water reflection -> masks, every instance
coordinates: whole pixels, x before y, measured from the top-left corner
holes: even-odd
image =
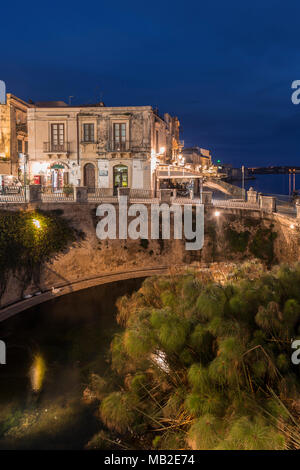
[[[39,392],[41,390],[46,370],[46,366],[45,361],[42,356],[41,354],[35,354],[32,365],[30,369],[30,377],[32,390],[35,392]]]
[[[74,449],[83,448],[85,444],[94,433],[99,431],[99,423],[95,416],[95,411],[92,406],[87,406],[82,399],[82,393],[86,385],[90,373],[94,372],[105,376],[108,366],[109,345],[113,335],[118,329],[115,319],[116,311],[115,302],[120,295],[129,294],[140,287],[143,279],[133,279],[96,287],[57,298],[26,311],[0,324],[0,338],[7,343],[7,364],[0,367],[0,448],[45,448]]]

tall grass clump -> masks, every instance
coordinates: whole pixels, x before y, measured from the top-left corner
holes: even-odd
[[[196,273],[160,278],[147,279],[137,293],[119,300],[119,322],[125,329],[113,339],[111,350],[111,375],[115,384],[114,389],[103,393],[99,403],[101,419],[107,430],[119,436],[123,443],[134,438],[139,448],[172,449],[222,449],[245,450],[276,449],[300,449],[299,409],[300,389],[300,369],[291,362],[291,340],[300,336],[300,266],[291,267],[283,266],[266,273],[262,271],[251,280],[241,269],[234,279],[221,285],[208,281],[200,281]]]

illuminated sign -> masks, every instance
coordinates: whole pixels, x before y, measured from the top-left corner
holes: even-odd
[[[6,104],[6,86],[4,81],[0,80],[0,104]]]

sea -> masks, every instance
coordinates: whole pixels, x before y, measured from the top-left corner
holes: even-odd
[[[266,195],[268,194],[281,195],[289,195],[289,174],[261,174],[263,175],[256,174],[254,179],[245,180],[245,189],[247,190],[251,187],[260,192]],[[295,189],[299,191],[300,195],[300,174],[295,174]],[[291,176],[291,188],[293,191],[293,176]],[[232,184],[237,184],[241,187],[241,181],[237,182],[232,182]]]

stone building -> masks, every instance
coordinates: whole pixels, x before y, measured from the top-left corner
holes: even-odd
[[[102,102],[94,105],[70,106],[63,102],[47,102],[45,103],[36,103],[28,112],[29,151],[28,172],[31,182],[39,183],[59,190],[65,185],[76,185],[87,186],[91,192],[95,188],[103,188],[115,193],[118,187],[128,187],[133,189],[148,190],[155,188],[155,170],[158,163],[176,161],[180,150],[178,118],[165,114],[163,118],[150,106],[106,107]]]
[[[6,104],[0,104],[0,187],[1,187],[12,182],[13,178],[18,176],[19,160],[20,154],[26,154],[28,150],[27,121],[27,110],[32,105],[11,94],[6,94]]]
[[[182,153],[185,160],[185,163],[190,164],[196,167],[200,170],[206,170],[210,168],[212,164],[212,160],[211,155],[209,150],[203,149],[199,147],[192,147],[188,148],[185,148]]]

